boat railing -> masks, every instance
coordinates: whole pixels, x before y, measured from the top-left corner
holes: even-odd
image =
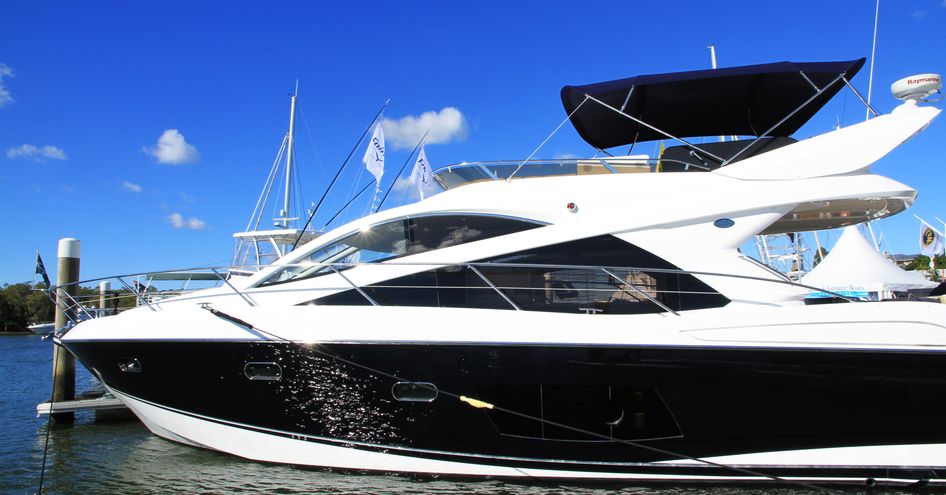
[[[224,284],[227,267],[202,267],[194,268],[132,273],[93,278],[59,286],[51,286],[44,290],[56,306],[64,312],[69,324],[73,325],[82,321],[98,317],[112,315],[134,307],[145,306],[155,309],[158,302],[204,289]],[[102,282],[109,282],[108,289],[100,289],[101,293],[93,294],[90,289]],[[83,293],[74,296],[70,292]],[[75,290],[63,290],[69,288]]]
[[[434,179],[445,189],[450,189],[474,182],[561,176],[639,173],[653,173],[665,171],[709,171],[711,167],[701,164],[672,159],[652,158],[646,155],[630,155],[587,158],[514,160],[508,161],[492,161],[464,162],[441,167],[433,172]]]
[[[296,289],[286,285],[287,291],[306,290],[318,293],[308,303],[316,305],[385,305],[475,307],[501,309],[618,314],[665,313],[676,315],[685,310],[722,306],[730,300],[696,278],[724,277],[791,286],[799,290],[822,291],[780,276],[764,277],[663,268],[557,264],[504,263],[492,262],[452,263],[405,262],[389,261],[382,263],[314,263],[287,265],[287,269],[298,268],[310,278],[336,273],[341,284]],[[356,275],[352,268],[370,266],[374,270],[403,270],[410,266],[423,267],[427,270],[402,276],[382,277],[384,282],[361,284],[353,282],[368,274]],[[847,301],[854,301],[840,294],[830,293],[832,297]]]
[[[462,307],[599,314],[665,313],[675,315],[685,310],[723,306],[730,300],[701,282],[696,281],[696,277],[723,277],[786,285],[811,291],[825,292],[840,300],[855,301],[845,296],[783,278],[645,267],[481,262],[444,263],[430,262],[405,262],[393,260],[381,263],[315,263],[281,265],[286,269],[305,267],[308,278],[337,275],[332,279],[341,283],[306,284],[305,288],[285,282],[258,289],[238,287],[229,281],[224,267],[140,273],[85,280],[76,284],[91,284],[106,280],[117,280],[123,288],[112,292],[111,300],[124,301],[119,310],[141,305],[160,312],[164,303],[171,298],[192,298],[208,303],[219,297],[239,296],[250,306],[255,306],[254,296],[265,293],[311,293],[308,304],[321,305],[425,306]],[[192,274],[188,280],[203,280],[204,286],[185,289],[167,289],[154,282],[172,280],[171,275]],[[376,270],[393,270],[407,274],[383,278],[382,282],[362,284],[356,283]],[[230,290],[210,294],[194,292],[211,287],[226,287]],[[127,281],[150,280],[149,286]]]

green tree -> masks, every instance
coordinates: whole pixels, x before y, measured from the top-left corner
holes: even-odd
[[[928,271],[930,268],[929,264],[930,260],[929,256],[923,255],[919,255],[904,267],[907,270],[913,270]],[[946,255],[936,255],[934,259],[935,268],[939,269],[946,268]]]
[[[31,289],[30,285],[26,283],[4,285],[0,290],[0,328],[4,331],[28,331],[28,324],[52,321],[54,313],[54,305],[43,291]]]

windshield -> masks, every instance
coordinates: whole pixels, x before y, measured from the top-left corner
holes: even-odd
[[[406,256],[531,229],[543,225],[537,222],[499,216],[477,215],[436,215],[416,218],[404,218],[360,230],[316,250],[309,255],[288,266],[260,285],[267,285],[312,277],[332,272],[331,263],[338,269],[346,268],[345,264],[378,262],[397,257]]]

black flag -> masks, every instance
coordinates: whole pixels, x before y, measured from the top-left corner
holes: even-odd
[[[44,265],[39,253],[37,251],[36,264],[34,274],[38,274],[42,277],[44,282],[47,289],[49,288],[51,284]]]

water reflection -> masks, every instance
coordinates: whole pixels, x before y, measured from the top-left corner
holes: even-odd
[[[235,494],[273,493],[278,494],[422,494],[558,494],[602,495],[615,493],[643,495],[704,495],[709,493],[727,495],[796,495],[821,492],[790,488],[785,489],[630,486],[626,483],[592,484],[508,481],[500,480],[461,480],[414,476],[332,472],[253,462],[228,455],[177,444],[152,435],[139,422],[107,424],[82,424],[72,427],[55,427],[50,443],[51,467],[47,476],[47,494],[84,495],[102,493],[166,494],[170,493]],[[32,490],[21,490],[16,493],[28,493]],[[859,493],[856,489],[845,493]]]

